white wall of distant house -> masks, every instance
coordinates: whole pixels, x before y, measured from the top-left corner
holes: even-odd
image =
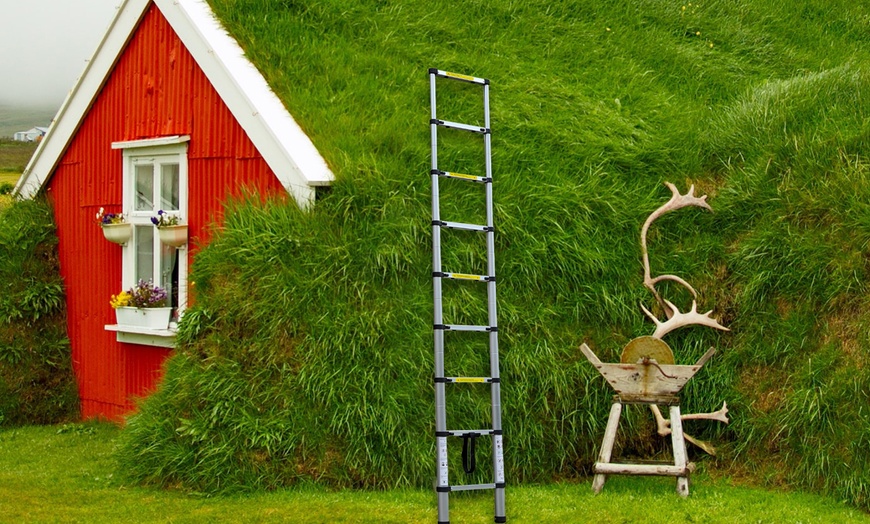
[[[32,142],[37,141],[43,137],[44,137],[48,129],[49,128],[43,127],[35,127],[31,129],[26,131],[20,131],[13,134],[13,140],[17,141],[28,142]]]

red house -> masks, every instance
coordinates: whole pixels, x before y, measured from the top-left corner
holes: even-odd
[[[168,290],[175,319],[184,311],[188,298],[187,274],[194,257],[193,247],[207,240],[206,226],[220,218],[225,200],[247,187],[264,195],[289,194],[303,207],[313,201],[316,187],[328,185],[334,178],[322,157],[236,43],[221,27],[204,0],[125,0],[89,64],[58,113],[15,190],[23,198],[46,192],[53,202],[58,230],[60,264],[67,291],[68,332],[84,418],[103,417],[117,421],[132,409],[134,397],[148,394],[160,377],[162,365],[174,345],[175,320],[165,330],[117,325],[109,297],[133,286],[139,279],[152,280]],[[179,216],[188,227],[188,244],[175,248],[161,243],[150,219],[161,209]],[[123,246],[106,241],[94,218],[102,207],[106,212],[123,213],[132,227],[132,237]]]

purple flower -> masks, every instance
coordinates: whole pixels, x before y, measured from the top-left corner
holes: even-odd
[[[96,216],[97,222],[101,225],[107,225],[124,223],[124,215],[120,213],[104,213],[104,208],[100,208],[100,210]]]
[[[152,223],[159,228],[178,225],[180,222],[180,217],[176,215],[173,215],[161,209],[158,212],[156,217],[152,217],[151,220]]]
[[[155,285],[151,281],[139,280],[136,286],[127,291],[131,295],[130,302],[131,306],[140,308],[157,307],[162,307],[166,305],[167,299],[167,294],[165,290]]]

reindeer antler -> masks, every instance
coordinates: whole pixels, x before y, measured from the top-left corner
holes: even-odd
[[[699,197],[694,197],[694,185],[690,186],[687,194],[681,195],[675,185],[669,182],[664,183],[673,193],[669,201],[654,211],[646,220],[641,231],[641,242],[644,270],[644,284],[653,294],[669,319],[675,314],[656,290],[655,285],[661,281],[668,280],[676,282],[684,287],[696,298],[697,294],[693,287],[681,278],[674,275],[660,275],[652,279],[647,246],[647,231],[654,220],[667,213],[685,207],[692,206],[701,207],[712,212],[712,208],[706,202],[707,195]]]
[[[728,411],[727,407],[727,403],[723,402],[723,406],[717,412],[680,415],[681,420],[695,420],[704,419],[718,421],[727,424],[730,422],[727,416]],[[671,421],[664,418],[659,408],[655,404],[651,404],[650,408],[656,419],[657,427],[657,431],[660,436],[666,436],[671,434]],[[704,450],[706,453],[716,456],[715,448],[708,442],[697,439],[683,432],[684,439],[688,441]]]
[[[664,299],[665,304],[673,310],[673,315],[667,321],[662,322],[646,308],[641,303],[641,307],[646,315],[656,324],[656,329],[652,336],[656,338],[660,339],[666,334],[678,328],[689,325],[701,325],[730,332],[729,328],[720,325],[716,319],[710,318],[711,310],[704,314],[697,313],[697,303],[693,300],[691,311],[685,313],[681,313],[674,304]]]

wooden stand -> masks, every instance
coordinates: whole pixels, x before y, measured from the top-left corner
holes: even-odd
[[[654,399],[625,399],[617,395],[614,399],[607,425],[599,457],[593,468],[595,475],[592,486],[593,493],[599,493],[605,484],[608,475],[622,474],[627,475],[642,475],[673,476],[677,477],[676,490],[681,496],[686,497],[689,493],[689,484],[688,479],[690,472],[694,470],[694,464],[687,462],[686,446],[681,423],[679,401],[678,397],[673,397]],[[611,457],[619,422],[624,404],[647,404],[670,405],[671,437],[674,461],[673,465],[666,464],[661,465],[620,464],[611,462]]]

